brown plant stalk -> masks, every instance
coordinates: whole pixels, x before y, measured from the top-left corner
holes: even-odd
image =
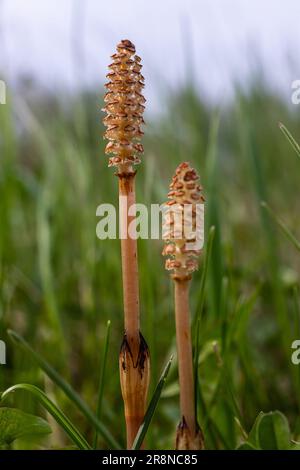
[[[124,323],[125,330],[119,358],[121,390],[124,402],[127,438],[127,449],[131,448],[138,430],[143,420],[145,413],[150,374],[150,364],[148,347],[140,332],[139,280],[138,273],[137,243],[134,230],[128,230],[135,218],[135,211],[128,212],[136,202],[135,189],[135,178],[136,172],[133,165],[140,163],[139,154],[143,153],[143,147],[140,141],[142,135],[141,126],[144,122],[143,117],[145,99],[142,94],[144,79],[141,73],[141,60],[135,53],[135,46],[128,40],[122,40],[117,47],[117,52],[112,56],[113,62],[109,65],[108,82],[105,86],[108,90],[105,96],[105,114],[104,123],[107,128],[104,137],[109,140],[105,150],[106,154],[111,154],[108,165],[115,167],[119,182],[119,215],[121,239],[122,274],[123,283]]]
[[[199,178],[195,170],[186,162],[179,165],[170,185],[169,200],[165,206],[163,229],[163,236],[165,243],[163,254],[168,257],[166,261],[166,269],[172,272],[172,278],[174,282],[176,332],[180,393],[180,400],[181,420],[177,430],[176,443],[176,450],[200,450],[204,448],[204,439],[196,418],[195,409],[194,382],[189,300],[189,293],[192,274],[198,267],[198,261],[203,241],[203,210],[204,198],[202,194],[202,188],[198,183]]]

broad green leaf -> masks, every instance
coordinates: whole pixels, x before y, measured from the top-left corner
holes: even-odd
[[[291,439],[290,430],[288,422],[286,418],[282,413],[278,411],[268,413],[264,414],[261,418],[258,427],[258,437],[259,447],[264,450],[286,450],[290,448]]]
[[[13,408],[2,407],[0,410],[0,446],[12,444],[16,439],[23,438],[41,437],[52,432],[48,423],[42,418],[29,414],[17,409]]]
[[[5,400],[7,396],[14,392],[18,390],[23,390],[28,392],[32,394],[43,406],[53,417],[57,422],[64,430],[70,438],[77,446],[80,450],[90,450],[91,448],[88,443],[85,439],[65,414],[50,400],[44,392],[37,387],[33,385],[29,384],[16,384],[3,392],[1,395],[1,401]]]
[[[39,354],[29,345],[25,339],[12,330],[8,330],[8,334],[16,345],[20,347],[24,351],[29,354],[36,363],[46,374],[65,394],[77,407],[105,440],[113,449],[119,449],[122,447],[114,438],[106,427],[92,412],[86,403],[82,399],[69,383],[67,383],[61,375]]]
[[[291,438],[289,425],[285,415],[278,411],[266,413],[260,412],[256,418],[248,437],[247,441],[240,445],[236,450],[249,450],[249,448],[263,450],[285,450],[293,448],[291,444]],[[297,450],[297,444],[293,447]]]
[[[251,444],[255,447],[257,447],[259,446],[258,435],[258,429],[261,418],[265,415],[264,414],[263,412],[260,412],[256,418],[251,430],[249,434],[247,442]]]

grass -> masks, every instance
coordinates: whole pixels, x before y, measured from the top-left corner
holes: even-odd
[[[246,95],[237,90],[234,101],[218,110],[212,109],[198,98],[191,88],[183,89],[166,101],[164,114],[147,118],[148,130],[145,140],[145,156],[137,180],[137,200],[159,203],[165,200],[165,190],[173,170],[180,162],[188,160],[199,172],[207,200],[206,213],[206,230],[215,225],[215,235],[210,254],[204,292],[201,286],[204,256],[200,269],[193,277],[191,293],[191,312],[194,317],[201,310],[201,321],[196,347],[199,352],[197,394],[198,421],[202,424],[207,449],[236,448],[248,435],[259,412],[281,411],[288,419],[294,440],[300,439],[299,369],[290,362],[292,340],[298,339],[299,311],[299,258],[296,250],[261,204],[264,200],[296,239],[300,238],[298,198],[299,164],[298,157],[278,128],[278,121],[283,122],[294,138],[299,141],[299,116],[260,84],[254,84]],[[91,422],[58,386],[50,387],[37,362],[11,341],[7,333],[8,328],[17,331],[84,400],[85,406],[97,414],[99,376],[107,333],[106,322],[111,321],[109,346],[100,420],[117,444],[124,446],[125,433],[118,367],[119,343],[123,325],[119,240],[98,241],[96,237],[96,207],[105,201],[117,205],[117,192],[104,153],[99,97],[103,94],[100,89],[98,95],[87,94],[69,101],[65,107],[53,98],[30,102],[21,94],[0,108],[0,147],[1,155],[0,184],[0,338],[7,343],[7,366],[1,366],[0,391],[17,384],[30,383],[47,393],[74,425],[78,434],[92,446],[95,430]],[[173,317],[172,285],[165,273],[161,253],[163,242],[158,240],[139,240],[139,251],[142,330],[149,343],[152,359],[151,397],[161,370],[175,350],[175,327]],[[177,361],[175,354],[164,391],[147,433],[147,446],[156,449],[174,447],[175,431],[179,419]],[[45,416],[33,396],[21,391],[5,400],[5,406],[13,406],[26,412]],[[68,436],[54,429],[53,437],[43,445],[62,448],[71,444]],[[14,448],[37,448],[36,443],[21,439],[13,444]],[[98,448],[107,448],[111,446],[99,431]]]

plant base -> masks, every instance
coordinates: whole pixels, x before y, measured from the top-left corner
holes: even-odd
[[[193,436],[188,427],[184,417],[183,417],[177,428],[176,443],[176,450],[205,450],[204,441],[204,437],[202,431],[197,423],[196,430],[196,434]]]
[[[148,347],[146,342],[140,332],[139,345],[138,354],[133,354],[132,350],[125,334],[122,344],[119,358],[120,378],[122,394],[124,402],[127,437],[127,449],[131,448],[139,428],[142,423],[146,411],[147,399],[150,377],[150,356]]]

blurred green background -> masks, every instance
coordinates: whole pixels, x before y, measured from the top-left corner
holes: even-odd
[[[277,94],[271,94],[263,80],[253,80],[246,93],[237,87],[233,100],[217,109],[201,100],[191,84],[166,95],[162,104],[163,112],[148,118],[145,130],[145,153],[137,175],[137,200],[148,204],[165,202],[171,176],[181,161],[189,161],[199,172],[206,196],[206,229],[215,224],[216,232],[209,267],[200,335],[199,378],[200,388],[198,417],[205,433],[208,448],[235,448],[249,431],[259,411],[280,410],[287,415],[295,440],[300,433],[300,367],[291,364],[291,342],[300,337],[299,294],[299,255],[261,205],[263,199],[296,235],[300,238],[298,197],[300,161],[277,126],[281,120],[297,138],[299,134],[299,114],[296,106],[292,110]],[[10,328],[18,332],[70,382],[92,409],[96,409],[101,357],[107,321],[111,319],[111,331],[101,419],[116,439],[124,444],[125,434],[118,370],[118,354],[123,332],[120,248],[118,240],[99,241],[96,236],[96,207],[102,203],[117,204],[117,182],[104,154],[103,130],[101,113],[103,90],[96,94],[82,93],[61,104],[58,96],[26,98],[26,88],[21,93],[8,96],[7,104],[0,107],[0,336],[7,344],[7,365],[0,366],[0,390],[19,382],[35,383],[55,400],[88,439],[93,439],[92,427],[58,389],[23,352],[12,343],[5,331]],[[149,344],[152,360],[152,391],[167,360],[175,348],[172,284],[164,268],[161,240],[139,240],[139,258],[142,331]],[[151,448],[172,448],[179,416],[176,357],[148,434],[147,445]],[[26,412],[46,416],[38,404],[25,393],[17,393],[10,403]],[[61,448],[70,444],[64,433],[52,422],[54,433],[41,445]],[[199,306],[201,267],[192,280],[191,307],[194,316]],[[29,444],[19,441],[14,447],[39,447],[35,442]],[[100,436],[99,447],[106,448],[107,444]]]

